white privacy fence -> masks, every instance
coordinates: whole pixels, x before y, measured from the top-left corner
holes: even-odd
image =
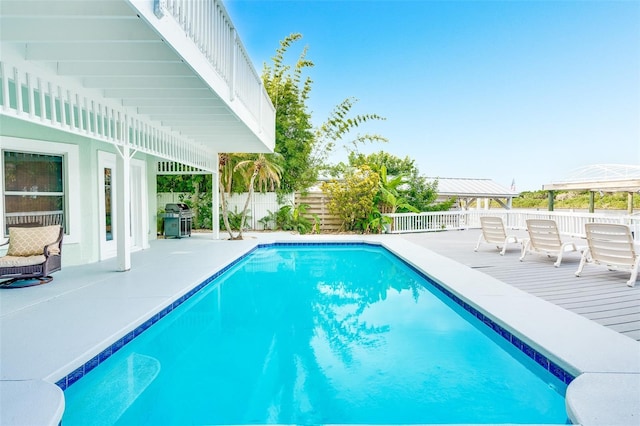
[[[264,230],[263,226],[259,221],[271,212],[277,212],[282,206],[294,204],[294,193],[284,196],[281,204],[278,202],[276,193],[268,192],[270,193],[254,193],[249,203],[250,217],[246,222],[247,228],[255,230]],[[228,200],[228,210],[233,212],[237,210],[238,213],[242,212],[247,199],[247,193],[242,194],[233,194]]]
[[[463,211],[408,213],[385,214],[393,220],[389,233],[404,233],[429,232],[447,230],[457,230],[473,228],[480,228],[480,216],[497,216],[502,218],[506,228],[526,230],[526,219],[551,219],[556,221],[559,232],[565,235],[585,238],[585,224],[591,222],[621,224],[628,225],[633,233],[635,241],[640,243],[640,215],[628,215],[597,213],[563,212],[524,210],[492,211],[482,210],[467,210]]]
[[[271,212],[277,212],[283,205],[292,205],[294,202],[294,193],[287,194],[282,197],[281,203],[278,203],[278,198],[276,193],[272,192],[266,193],[253,193],[248,207],[249,211],[248,215],[249,217],[246,223],[247,229],[258,230],[264,230],[263,226],[259,221]],[[157,193],[157,204],[158,208],[163,208],[168,203],[175,203],[182,202],[183,199],[191,196],[191,193]],[[241,194],[233,194],[227,199],[228,211],[241,213],[247,199],[247,193]]]

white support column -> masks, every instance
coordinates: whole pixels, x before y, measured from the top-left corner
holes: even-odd
[[[116,205],[117,210],[116,214],[117,220],[116,234],[117,246],[117,255],[118,271],[128,271],[131,267],[131,236],[130,199],[131,195],[130,190],[131,185],[130,178],[130,148],[126,143],[123,147],[118,149],[119,154],[117,160],[116,169],[117,201]]]
[[[219,221],[219,213],[220,209],[219,205],[219,173],[215,171],[212,175],[212,223],[213,239],[220,240]],[[216,156],[217,159],[217,153]]]

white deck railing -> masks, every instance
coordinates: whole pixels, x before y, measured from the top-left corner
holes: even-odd
[[[193,142],[167,128],[158,125],[138,116],[132,116],[121,106],[114,105],[111,101],[101,98],[89,96],[72,88],[59,85],[55,80],[51,80],[24,70],[4,61],[0,61],[0,114],[13,117],[120,146],[128,145],[134,150],[201,169],[210,170],[217,170],[217,159],[213,149]]]
[[[389,233],[403,233],[430,232],[448,230],[458,230],[474,228],[480,228],[480,216],[497,216],[501,217],[507,228],[526,230],[526,219],[551,219],[556,221],[560,233],[572,237],[585,238],[585,224],[590,222],[605,223],[616,223],[628,225],[633,233],[636,242],[640,244],[640,216],[636,215],[605,214],[599,213],[562,212],[523,210],[497,211],[493,210],[467,210],[463,211],[406,213],[385,214],[393,220]]]

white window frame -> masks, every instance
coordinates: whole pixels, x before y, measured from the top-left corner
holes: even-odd
[[[0,138],[0,151],[16,151],[36,154],[55,155],[59,155],[63,156],[63,163],[64,167],[63,174],[64,181],[66,225],[63,243],[79,243],[80,219],[80,173],[79,150],[77,145],[2,136]],[[0,202],[4,203],[5,192],[4,179],[4,168],[0,174]],[[4,229],[5,226],[4,209],[0,209],[0,229]],[[4,162],[3,157],[0,161]]]

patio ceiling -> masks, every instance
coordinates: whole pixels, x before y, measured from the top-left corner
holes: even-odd
[[[263,102],[262,98],[244,102],[235,95],[232,82],[217,71],[170,15],[161,20],[149,13],[153,6],[153,0],[130,2],[126,0],[44,0],[2,0],[0,4],[0,47],[3,59],[52,75],[84,93],[101,96],[107,101],[120,106],[133,116],[139,116],[196,143],[206,145],[218,152],[269,152],[273,147],[272,120],[251,112],[251,103]],[[220,42],[221,49],[233,49],[233,39],[226,45]],[[231,64],[224,64],[226,70],[233,68]]]

